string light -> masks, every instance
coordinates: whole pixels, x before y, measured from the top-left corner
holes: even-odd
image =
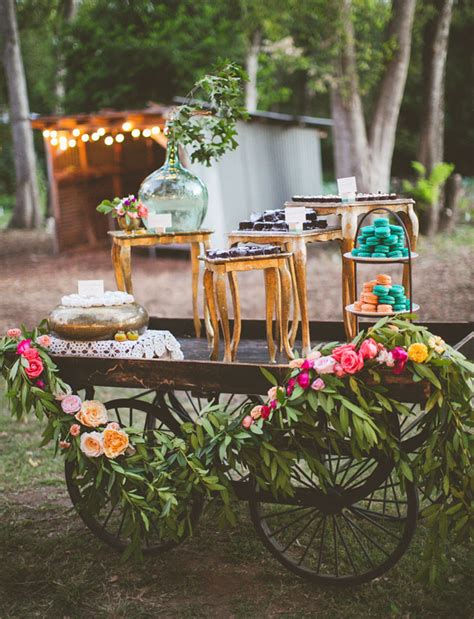
[[[86,133],[82,135],[81,138],[83,142],[88,142],[89,140],[89,135]]]
[[[160,133],[160,127],[156,126],[152,127],[152,131],[151,129],[152,134],[156,135]]]
[[[43,133],[43,137],[48,138],[50,135],[50,131],[48,130],[44,130]]]
[[[150,129],[147,128],[142,131],[142,135],[147,138],[151,136],[151,132]]]
[[[114,140],[113,141],[113,137],[109,135],[104,139],[104,143],[108,146],[112,145]]]
[[[56,130],[52,130],[50,133],[51,138],[56,138],[57,136],[57,132]]]
[[[58,142],[57,138],[52,138],[50,142],[52,146],[57,146],[58,144]]]
[[[98,133],[97,132],[93,132],[91,138],[93,142],[94,140],[94,142],[98,140],[99,140],[100,137]]]
[[[131,131],[132,127],[132,124],[128,121],[122,124],[122,129],[127,132]]]
[[[133,129],[131,133],[132,137],[134,138],[138,138],[140,136],[141,132],[139,129]]]
[[[76,140],[74,139],[70,139],[68,142],[69,147],[73,148],[74,147],[76,146]]]
[[[116,135],[115,140],[116,142],[121,143],[124,141],[124,135],[120,133]]]
[[[68,144],[67,139],[63,136],[62,135],[59,139],[59,148],[63,151],[67,150]]]
[[[105,133],[106,132],[104,128],[102,127],[98,129],[97,132],[99,136],[103,136]]]
[[[72,135],[75,137],[78,137],[80,134],[80,130],[77,128],[76,128],[72,131]]]

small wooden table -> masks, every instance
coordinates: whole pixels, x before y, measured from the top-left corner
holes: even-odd
[[[353,261],[344,258],[344,254],[353,250],[359,216],[382,207],[398,213],[407,229],[412,252],[416,250],[419,229],[418,220],[414,208],[415,202],[411,199],[397,199],[395,200],[359,201],[350,203],[326,203],[291,201],[285,203],[284,207],[304,207],[313,209],[317,213],[321,215],[335,214],[341,217],[342,240],[340,244],[342,259],[342,297],[344,324],[347,338],[352,340],[356,333],[356,317],[344,311],[345,307],[354,302],[356,294],[355,277],[355,265]],[[403,271],[403,285],[408,289],[409,272],[406,264]]]
[[[224,362],[231,362],[235,360],[240,339],[241,331],[241,322],[240,301],[236,273],[246,271],[262,270],[264,274],[266,306],[266,332],[270,361],[274,364],[276,357],[276,348],[273,336],[273,317],[276,316],[277,332],[283,349],[290,360],[294,357],[289,341],[288,328],[291,282],[288,266],[289,253],[274,254],[216,259],[210,259],[205,256],[200,257],[205,262],[204,283],[205,299],[209,312],[212,344],[211,359],[217,360],[219,348],[219,317],[224,339]],[[226,293],[226,275],[229,283],[234,313],[234,328],[231,342]]]
[[[123,231],[109,231],[108,233],[112,238],[112,262],[118,289],[133,294],[131,262],[131,247],[137,246],[146,247],[159,245],[182,244],[189,244],[191,249],[193,318],[196,336],[200,338],[201,330],[201,322],[198,307],[198,294],[200,263],[198,258],[201,253],[210,248],[210,238],[214,231],[208,230],[197,230],[199,231],[159,233],[146,232],[142,233],[127,233]]]
[[[262,231],[234,231],[228,234],[230,246],[242,242],[252,242],[260,244],[273,244],[282,246],[288,252],[293,254],[293,276],[296,288],[298,303],[301,317],[302,333],[302,356],[308,354],[311,349],[309,326],[308,306],[306,273],[307,255],[306,244],[316,242],[322,242],[342,239],[341,227],[328,227],[328,228],[294,232]],[[289,340],[294,341],[294,332]]]

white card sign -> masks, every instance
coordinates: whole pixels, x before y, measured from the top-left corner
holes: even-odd
[[[303,230],[303,224],[306,220],[306,207],[292,207],[290,208],[285,208],[285,219],[286,223],[288,223],[290,230]]]
[[[346,177],[337,179],[338,192],[343,201],[354,201],[357,192],[356,179],[355,177]]]
[[[147,225],[148,229],[153,229],[165,232],[166,228],[170,228],[172,225],[172,217],[171,213],[158,214],[156,213],[149,213],[147,220]]]
[[[101,297],[104,293],[104,280],[78,280],[78,295],[86,297]]]

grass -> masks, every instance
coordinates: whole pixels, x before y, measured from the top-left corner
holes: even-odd
[[[425,532],[421,525],[408,552],[394,569],[375,581],[357,588],[340,590],[315,586],[292,575],[271,557],[258,540],[243,504],[239,512],[239,524],[235,529],[218,530],[212,509],[205,513],[195,536],[180,547],[162,556],[139,563],[121,563],[119,557],[91,534],[71,508],[62,477],[61,457],[53,458],[52,448],[39,448],[40,428],[35,418],[21,423],[10,419],[3,399],[0,404],[0,594],[0,617],[126,617],[227,618],[280,617],[284,618],[431,617],[467,617],[473,605],[472,584],[474,573],[471,548],[463,546],[449,548],[446,572],[442,584],[434,590],[425,589],[415,578]],[[109,398],[113,392],[109,390],[98,397]]]

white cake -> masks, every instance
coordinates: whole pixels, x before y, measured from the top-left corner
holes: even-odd
[[[105,307],[120,306],[134,303],[134,296],[122,291],[105,291],[101,296],[85,296],[77,294],[72,294],[61,297],[61,305],[67,307],[81,308],[98,307]]]

